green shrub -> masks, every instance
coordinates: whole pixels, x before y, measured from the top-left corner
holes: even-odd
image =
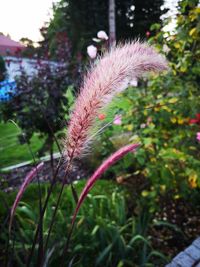
[[[156,36],[151,38],[149,42],[156,45],[161,52],[165,52],[169,62],[170,71],[166,74],[162,75],[153,75],[148,81],[148,77],[144,77],[143,81],[139,81],[138,88],[130,88],[113,103],[111,118],[117,113],[122,114],[122,125],[117,126],[113,125],[100,137],[101,149],[100,154],[110,150],[120,141],[124,142],[124,137],[129,135],[129,140],[136,141],[140,141],[141,145],[134,157],[130,155],[124,159],[115,167],[112,170],[118,177],[120,174],[125,177],[128,172],[134,177],[140,177],[142,182],[145,177],[147,187],[141,193],[143,197],[152,199],[152,210],[154,210],[160,194],[171,192],[173,198],[188,197],[200,187],[200,163],[199,159],[200,155],[199,148],[200,144],[197,138],[197,134],[200,130],[200,122],[197,120],[200,112],[200,94],[199,96],[200,68],[199,60],[200,52],[200,37],[199,33],[200,15],[200,9],[196,0],[188,1],[184,0],[179,3],[179,12],[177,16],[177,25],[174,32],[167,32],[163,30],[163,26],[157,24],[152,26],[151,30],[157,30]]]
[[[0,56],[0,82],[4,80],[5,80],[6,76],[6,67],[5,62],[2,56]]]

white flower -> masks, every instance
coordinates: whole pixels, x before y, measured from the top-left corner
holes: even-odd
[[[132,79],[129,83],[131,86],[136,87],[138,85],[138,81],[136,79]]]
[[[97,35],[98,38],[104,40],[108,40],[108,36],[105,31],[102,31],[102,30],[98,32]]]
[[[102,41],[100,39],[96,38],[92,38],[93,41],[97,43],[100,43]]]
[[[165,43],[163,46],[163,52],[167,54],[170,50],[170,49]]]
[[[141,130],[142,129],[146,128],[146,124],[144,123],[143,122],[140,126]]]
[[[87,47],[87,52],[90,58],[92,58],[92,59],[96,58],[97,54],[97,48],[93,45],[91,45]]]

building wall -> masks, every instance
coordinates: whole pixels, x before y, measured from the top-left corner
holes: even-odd
[[[20,55],[21,53],[25,48],[13,47],[11,47],[0,45],[0,55],[3,56],[11,55],[12,56],[16,55]]]
[[[6,56],[2,58],[4,58],[6,65],[8,77],[9,80],[14,80],[16,76],[19,76],[21,72],[20,69],[24,69],[28,75],[32,76],[32,75],[36,74],[37,70],[37,67],[38,63],[45,64],[49,64],[53,67],[59,66],[58,65],[58,63],[51,61],[45,61],[43,60],[39,61],[35,59],[22,58]]]

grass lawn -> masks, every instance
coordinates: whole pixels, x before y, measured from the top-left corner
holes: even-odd
[[[26,161],[28,161],[32,159],[27,145],[26,144],[22,145],[19,143],[18,138],[19,130],[14,124],[10,123],[5,123],[7,124],[0,124],[0,168],[6,167]],[[34,135],[31,140],[31,142],[30,146],[35,156],[38,149],[42,146],[43,140],[39,139],[37,135]]]
[[[5,123],[0,123],[0,169],[9,166],[32,160],[32,157],[29,151],[27,144],[21,145],[18,140],[18,136],[20,132],[19,129],[12,123],[11,122],[4,124]],[[36,134],[32,137],[30,145],[35,157],[37,158],[37,152],[40,148],[42,145],[44,140],[40,138],[39,138],[37,134]],[[69,105],[72,106],[74,99],[73,92],[72,94],[73,88],[69,87],[66,93],[67,98],[69,102]],[[55,143],[54,145],[54,152],[58,152],[58,149]],[[66,120],[68,117],[67,115]]]

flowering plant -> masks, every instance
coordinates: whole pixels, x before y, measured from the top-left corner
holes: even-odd
[[[197,113],[196,116],[196,118],[192,119],[189,120],[190,125],[191,124],[195,124],[200,125],[200,113]]]
[[[88,151],[89,146],[99,130],[98,118],[104,119],[102,115],[106,107],[116,95],[120,93],[126,89],[130,81],[137,79],[145,73],[150,71],[159,72],[167,69],[167,63],[164,57],[158,54],[155,49],[144,43],[136,42],[131,42],[124,45],[114,47],[95,63],[91,69],[86,75],[81,87],[80,92],[75,102],[74,108],[72,112],[67,132],[64,142],[63,162],[60,162],[53,176],[52,180],[45,202],[40,208],[40,216],[31,251],[26,266],[30,265],[32,256],[35,249],[38,237],[43,237],[42,227],[43,220],[50,196],[55,185],[57,174],[61,165],[64,161],[65,167],[65,172],[61,188],[56,201],[56,205],[53,213],[45,243],[39,239],[38,250],[38,259],[39,265],[43,264],[43,257],[46,252],[57,212],[61,199],[63,193],[64,187],[68,181],[68,176],[75,159],[82,157],[85,152]],[[106,159],[88,180],[79,198],[72,184],[71,183],[72,192],[77,203],[72,219],[71,227],[66,244],[63,251],[63,256],[61,266],[65,259],[65,253],[67,252],[70,239],[77,214],[84,200],[96,181],[98,180],[107,169],[123,157],[130,152],[134,152],[139,145],[130,143],[122,147]],[[42,168],[43,164],[39,164],[26,178],[18,194],[12,209],[9,228],[11,232],[12,222],[16,208],[26,188],[38,171]],[[121,125],[121,115],[116,115],[113,121],[115,125]]]

